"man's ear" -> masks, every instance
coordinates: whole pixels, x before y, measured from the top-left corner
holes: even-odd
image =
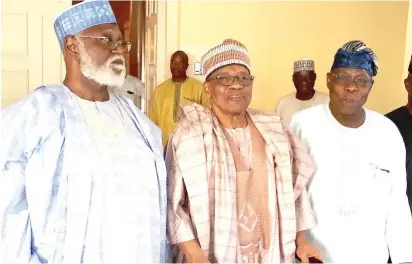
[[[412,82],[409,82],[407,77],[404,81],[404,84],[407,92],[410,93],[412,92]]]
[[[64,51],[69,54],[73,55],[77,57],[78,55],[78,42],[75,37],[71,36],[66,36],[64,40]]]
[[[332,80],[331,81],[332,76],[330,72],[328,72],[326,76],[327,78],[327,84],[326,82],[328,90],[332,89],[331,88],[331,84]]]
[[[207,81],[205,81],[204,86],[204,88],[206,95],[209,99],[211,98],[210,85]]]

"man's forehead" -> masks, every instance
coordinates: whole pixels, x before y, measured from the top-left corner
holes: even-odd
[[[314,71],[298,71],[300,72],[296,72],[293,74],[298,75],[307,75],[314,74]]]
[[[249,73],[248,69],[245,66],[236,64],[232,64],[232,65],[225,66],[218,69],[214,72],[221,74],[230,73],[236,72],[237,73]]]
[[[182,54],[176,54],[172,56],[172,60],[177,61],[182,61],[183,59],[183,58]]]
[[[371,76],[365,70],[353,68],[338,68],[332,71],[340,73],[345,73],[358,76],[360,75]]]
[[[173,54],[171,58],[172,61],[182,61],[186,60],[186,56],[187,57],[184,53],[179,52],[174,54]]]
[[[121,33],[119,28],[117,24],[99,24],[101,25],[96,25],[83,30],[81,33],[86,34],[108,34],[117,36],[121,36]]]
[[[213,72],[210,74],[208,78],[215,78],[216,76],[223,75],[249,75],[250,73],[246,67],[242,65],[233,64],[231,65],[225,66],[217,69]]]

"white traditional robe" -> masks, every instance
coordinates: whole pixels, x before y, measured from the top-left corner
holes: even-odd
[[[99,159],[108,157],[109,153],[104,156],[99,155],[99,148],[105,145],[96,144],[94,134],[89,132],[92,126],[86,124],[84,115],[74,95],[63,85],[53,85],[39,88],[26,98],[4,110],[2,117],[0,162],[1,166],[0,185],[0,263],[81,263],[83,255],[96,256],[92,248],[86,246],[102,243],[99,236],[104,232],[93,232],[88,226],[88,222],[97,223],[96,216],[102,215],[91,213],[103,205],[106,209],[112,208],[103,203],[93,204],[92,196],[104,193],[111,195],[110,199],[122,197],[122,190],[107,192],[96,179],[112,179],[111,183],[115,185],[115,179],[103,174],[97,167]],[[127,237],[114,241],[126,247],[130,243],[136,246],[136,258],[146,262],[158,263],[166,261],[166,178],[160,130],[139,111],[129,99],[111,95],[111,100],[116,100],[126,116],[127,128],[142,138],[129,141],[130,146],[142,144],[141,148],[152,161],[152,166],[141,166],[135,171],[138,184],[146,184],[138,196],[123,196],[126,200],[122,202],[117,200],[119,209],[122,205],[131,203],[130,199],[136,202],[133,206],[129,205],[124,214],[129,220],[133,215],[140,215],[141,223],[137,222],[134,231],[139,231],[139,240],[129,241]],[[132,166],[133,160],[127,160],[128,153],[124,153],[124,159],[113,160],[126,168],[137,169]],[[120,251],[117,261],[124,262]],[[129,176],[129,184],[138,185]],[[130,147],[122,150],[133,151],[138,148]],[[130,152],[130,157],[138,158],[134,153]],[[108,218],[102,223],[111,223]],[[119,227],[119,231],[124,235],[124,230]],[[86,241],[86,237],[92,238],[91,242]],[[134,223],[126,223],[130,228]],[[112,168],[121,169],[121,165]],[[114,240],[116,236],[107,236]],[[119,158],[116,152],[113,156]],[[119,210],[113,213],[123,213]]]
[[[329,99],[329,95],[323,92],[315,91],[314,96],[309,100],[303,101],[296,98],[296,92],[287,95],[281,98],[278,103],[276,107],[275,112],[285,123],[289,123],[293,115],[299,111],[321,104],[328,103]]]
[[[358,128],[349,128],[342,126],[333,116],[327,103],[302,111],[294,115],[291,122],[291,128],[307,146],[310,154],[317,165],[317,169],[309,185],[308,190],[317,221],[317,225],[308,232],[309,241],[324,251],[324,263],[386,263],[388,259],[388,248],[393,263],[412,262],[412,219],[406,194],[405,149],[402,138],[397,128],[389,119],[378,113],[366,109],[366,118],[364,124]]]

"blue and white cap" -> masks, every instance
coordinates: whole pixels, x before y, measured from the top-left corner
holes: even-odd
[[[67,36],[75,35],[84,30],[93,26],[104,24],[117,24],[117,22],[112,9],[108,0],[86,0],[78,4],[72,6],[66,10],[56,17],[54,24],[54,28],[58,39],[61,50],[63,50],[64,42],[64,38]]]

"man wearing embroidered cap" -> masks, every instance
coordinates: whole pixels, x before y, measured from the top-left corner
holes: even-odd
[[[412,263],[411,239],[412,235],[412,219],[406,194],[405,150],[400,132],[391,121],[379,113],[363,108],[374,83],[373,77],[378,73],[378,61],[375,53],[361,41],[350,41],[337,50],[331,70],[327,75],[327,83],[330,94],[330,105],[321,105],[296,113],[292,118],[291,125],[292,129],[306,145],[317,166],[317,170],[314,175],[308,190],[318,223],[315,227],[308,231],[308,237],[315,245],[324,250],[324,263],[387,263],[389,250],[393,263]]]
[[[107,91],[107,86],[121,86],[125,78],[125,68],[124,53],[129,51],[131,42],[123,41],[109,2],[94,0],[76,4],[56,18],[54,26],[65,61],[67,72],[63,84],[47,85],[38,88],[32,94],[3,111],[2,121],[0,162],[1,166],[0,183],[0,263],[157,263],[165,261],[166,237],[166,169],[164,164],[160,130],[136,108],[130,99],[113,95]]]
[[[184,257],[186,262],[237,263],[270,263],[293,262],[296,252],[301,259],[307,261],[309,257],[322,258],[319,252],[307,243],[303,231],[315,225],[305,187],[314,170],[313,163],[302,144],[278,118],[270,114],[248,109],[251,100],[253,79],[251,74],[250,61],[246,47],[238,41],[228,39],[205,54],[202,59],[206,93],[211,101],[211,109],[196,104],[181,106],[181,118],[169,140],[166,152],[166,162],[168,169],[168,235],[173,247],[176,262],[182,262]]]
[[[315,70],[314,61],[309,59],[304,59],[294,62],[293,82],[297,92],[292,93],[281,98],[278,103],[276,107],[276,114],[284,120],[284,122],[289,123],[292,115],[301,110],[314,106],[328,102],[329,98],[327,94],[317,91],[314,88],[316,79],[316,75]]]

